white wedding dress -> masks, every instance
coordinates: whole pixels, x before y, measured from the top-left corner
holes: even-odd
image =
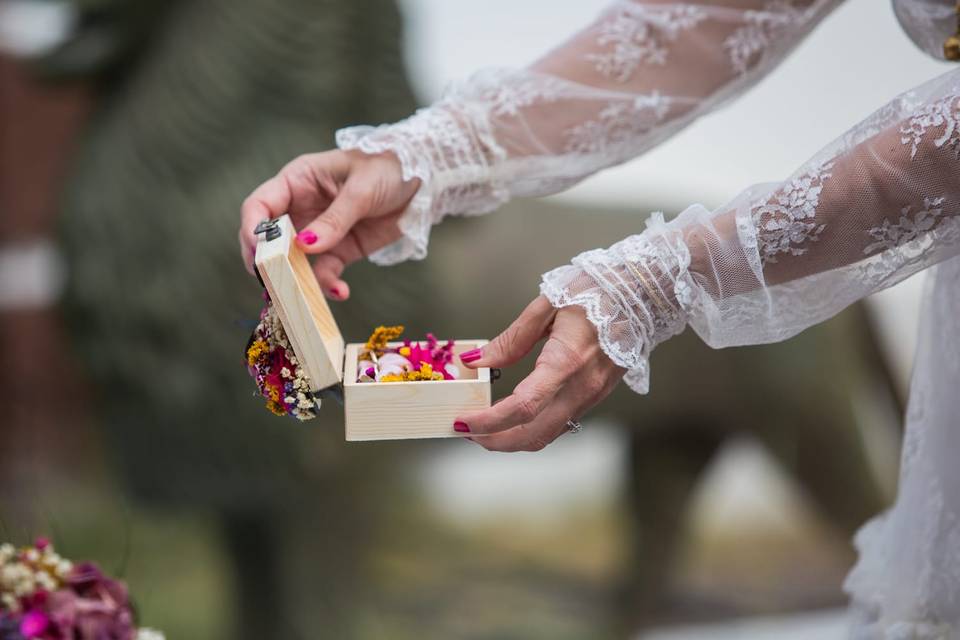
[[[555,306],[580,305],[585,309],[609,358],[627,370],[626,383],[641,394],[649,389],[649,353],[659,343],[691,326],[712,347],[781,341],[835,314],[854,301],[937,264],[926,296],[907,421],[899,495],[894,507],[864,527],[856,539],[861,558],[845,584],[853,600],[853,638],[960,639],[960,257],[960,67],[898,96],[829,145],[782,183],[755,185],[713,212],[695,204],[667,223],[656,213],[641,232],[605,249],[589,251],[543,276],[541,291]],[[553,194],[604,168],[631,159],[742,92],[772,70],[841,0],[718,0],[683,3],[639,0],[616,2],[591,25],[525,70],[485,69],[452,89],[438,102],[397,124],[344,129],[337,134],[340,148],[397,154],[407,179],[419,178],[423,184],[399,222],[404,238],[371,257],[381,264],[425,256],[430,229],[448,215],[478,214],[494,209],[513,197]],[[944,41],[958,26],[953,0],[894,0],[896,14],[914,42],[939,58]]]

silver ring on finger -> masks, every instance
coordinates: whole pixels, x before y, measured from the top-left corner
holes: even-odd
[[[566,425],[568,433],[574,434],[578,433],[582,430],[582,426],[580,422],[576,421],[571,418],[566,421]]]

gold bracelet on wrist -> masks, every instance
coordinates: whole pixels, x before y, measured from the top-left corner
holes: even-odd
[[[631,261],[625,260],[625,264],[636,276],[651,299],[662,313],[669,314],[675,310],[661,295],[657,287],[645,276],[641,272]]]

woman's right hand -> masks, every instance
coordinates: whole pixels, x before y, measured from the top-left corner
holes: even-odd
[[[297,242],[306,253],[315,255],[313,268],[322,289],[330,298],[342,300],[349,297],[349,286],[340,277],[346,266],[392,243],[401,236],[397,221],[420,186],[420,180],[403,181],[401,164],[393,153],[370,155],[357,151],[332,151],[299,156],[285,166],[277,175],[260,185],[242,204],[239,236],[242,256],[247,269],[252,273],[257,237],[253,231],[259,222],[288,213],[298,233]]]

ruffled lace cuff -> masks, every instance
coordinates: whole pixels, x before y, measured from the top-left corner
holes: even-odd
[[[482,108],[472,109],[469,103],[442,102],[421,110],[409,118],[391,125],[350,127],[337,131],[336,138],[338,148],[345,150],[358,150],[367,154],[394,153],[400,162],[404,181],[419,179],[422,184],[397,223],[404,237],[394,243],[369,256],[376,264],[391,265],[410,259],[422,259],[426,256],[431,227],[448,215],[467,215],[485,213],[497,208],[509,199],[509,191],[493,179],[492,167],[503,154],[493,139]]]
[[[689,319],[694,289],[688,268],[690,260],[687,247],[678,233],[667,229],[660,214],[655,214],[648,223],[647,231],[619,242],[605,250],[599,249],[586,252],[574,258],[571,265],[560,267],[543,275],[540,291],[557,308],[578,304],[585,309],[588,318],[597,330],[600,346],[614,363],[628,370],[624,380],[633,391],[643,394],[649,390],[649,355],[656,345],[683,331]]]

